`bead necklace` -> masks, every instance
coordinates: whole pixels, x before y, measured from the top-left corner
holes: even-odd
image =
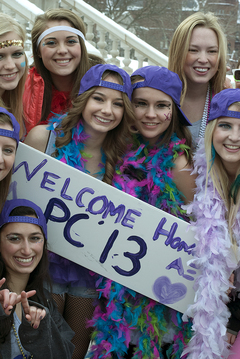
[[[208,82],[208,86],[206,98],[204,108],[203,114],[201,122],[201,124],[198,137],[204,137],[206,127],[208,118],[209,117],[210,103],[210,85]]]
[[[12,325],[13,331],[15,335],[17,342],[19,348],[22,355],[23,359],[27,359],[27,355],[26,357],[23,351],[23,349],[21,345],[20,340],[17,333],[14,323]],[[31,355],[30,359],[34,358],[33,357],[33,355]]]

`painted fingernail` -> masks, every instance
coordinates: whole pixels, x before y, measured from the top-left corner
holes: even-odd
[[[36,329],[38,328],[38,325],[34,325],[33,328]]]
[[[42,318],[44,317],[40,316],[40,320],[44,319]]]

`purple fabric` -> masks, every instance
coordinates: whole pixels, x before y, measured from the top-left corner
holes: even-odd
[[[68,284],[74,287],[78,287],[95,288],[95,284],[94,275],[91,275],[90,270],[69,260],[49,251],[49,263],[50,261],[49,269],[52,280],[57,283],[64,284]]]

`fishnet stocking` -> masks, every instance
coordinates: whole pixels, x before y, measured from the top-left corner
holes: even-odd
[[[75,333],[75,335],[72,340],[73,344],[75,345],[75,349],[73,354],[72,359],[84,359],[89,345],[92,328],[86,328],[86,323],[87,319],[91,319],[93,314],[94,309],[93,304],[93,298],[84,298],[66,295],[65,307],[64,312],[64,318]]]
[[[59,313],[62,315],[63,315],[64,311],[66,294],[61,294],[63,295],[57,294],[52,293],[52,297],[56,303],[58,308]]]
[[[87,319],[91,319],[94,311],[93,302],[93,298],[87,298],[77,297],[66,294],[61,295],[52,293],[52,296],[56,303],[59,311],[61,313],[68,324],[75,333],[75,334],[71,342],[75,345],[75,349],[73,354],[72,359],[84,359],[89,345],[92,328],[86,328],[86,323]]]

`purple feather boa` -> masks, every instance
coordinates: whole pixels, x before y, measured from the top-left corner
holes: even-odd
[[[200,269],[200,274],[195,282],[194,287],[196,292],[194,304],[189,307],[185,314],[185,318],[188,316],[193,318],[193,326],[194,334],[187,347],[183,353],[188,355],[188,359],[212,359],[227,358],[229,354],[228,345],[226,341],[226,328],[230,314],[226,304],[230,300],[226,293],[230,286],[229,279],[230,275],[237,266],[237,254],[234,254],[232,247],[228,229],[228,224],[225,218],[226,212],[226,206],[214,187],[210,175],[208,179],[207,191],[205,188],[207,168],[204,146],[204,140],[202,140],[194,159],[195,165],[194,173],[199,174],[196,182],[197,188],[194,200],[190,205],[186,206],[187,212],[195,217],[197,221],[191,223],[191,228],[194,232],[197,243],[195,257],[192,261]],[[240,231],[240,214],[238,210],[234,231],[235,236],[238,241]]]

